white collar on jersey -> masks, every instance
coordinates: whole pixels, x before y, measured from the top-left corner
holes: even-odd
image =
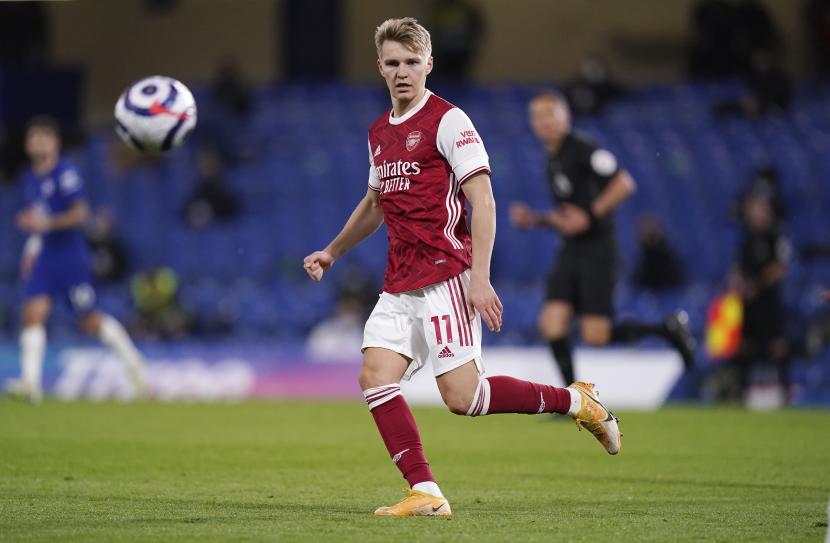
[[[422,109],[425,105],[432,93],[430,90],[426,89],[424,95],[420,101],[411,109],[402,116],[397,118],[393,116],[394,108],[389,115],[389,123],[393,125],[398,125],[408,120]]]

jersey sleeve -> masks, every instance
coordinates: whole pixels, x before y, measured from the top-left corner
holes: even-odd
[[[76,168],[72,166],[68,166],[59,174],[57,182],[60,193],[67,201],[72,202],[84,198],[84,190],[83,181]]]
[[[775,240],[774,249],[774,256],[777,261],[784,264],[788,264],[790,262],[792,255],[792,244],[786,236],[782,235],[778,235]]]
[[[592,145],[586,147],[585,151],[585,160],[589,169],[606,184],[618,174],[620,170],[618,162],[613,153],[603,148]]]
[[[439,124],[437,135],[437,148],[439,152],[448,162],[459,183],[463,183],[472,176],[479,173],[491,173],[489,158],[481,139],[468,116],[461,110],[456,107],[446,112]]]
[[[369,188],[376,191],[380,191],[380,180],[374,165],[374,159],[371,147],[371,142],[367,136],[367,144],[369,155],[369,160],[370,164],[369,169],[368,184]]]

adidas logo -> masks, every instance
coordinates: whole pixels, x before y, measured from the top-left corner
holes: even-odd
[[[381,153],[381,149],[380,145],[378,145],[375,150],[373,156],[376,157],[380,155]]]
[[[445,358],[454,357],[454,353],[450,350],[448,346],[445,346],[440,352],[438,355],[438,358]]]

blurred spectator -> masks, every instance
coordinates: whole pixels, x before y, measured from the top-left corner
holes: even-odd
[[[745,231],[738,258],[737,268],[732,278],[733,286],[740,292],[744,307],[743,312],[744,318],[741,343],[735,362],[739,373],[739,385],[741,393],[745,394],[750,383],[752,369],[756,362],[772,363],[778,370],[778,382],[783,390],[785,402],[789,402],[790,387],[789,364],[789,349],[785,334],[786,317],[782,300],[781,285],[786,275],[791,250],[788,240],[779,233],[771,207],[767,199],[757,196],[751,196],[744,200],[743,215],[745,222]]]
[[[479,49],[484,30],[484,20],[478,7],[465,0],[435,0],[429,19],[435,65],[434,73],[438,78],[457,81],[466,81],[469,77],[472,66]]]
[[[352,361],[359,358],[363,337],[364,323],[377,299],[377,287],[368,277],[364,269],[354,265],[342,270],[339,279],[338,299],[331,316],[318,323],[309,333],[306,344],[308,353],[315,358],[321,360],[335,360]]]
[[[638,234],[639,246],[639,261],[635,277],[636,283],[643,288],[653,290],[661,290],[680,287],[685,283],[685,276],[683,268],[662,227],[655,217],[647,214],[640,217]]]
[[[220,158],[217,153],[204,151],[197,156],[197,174],[196,187],[185,203],[183,210],[183,215],[187,223],[194,228],[203,228],[215,221],[228,221],[237,217],[240,211],[240,205],[235,195],[224,188],[223,170]]]
[[[313,358],[321,360],[359,360],[362,345],[365,311],[360,299],[354,296],[347,295],[340,298],[336,304],[332,315],[318,323],[311,331],[307,339],[307,351]]]
[[[689,76],[694,77],[721,77],[726,76],[734,72],[736,63],[732,52],[732,34],[731,7],[723,0],[700,0],[694,7],[692,18],[692,28],[689,67]]]
[[[200,109],[200,129],[194,133],[198,147],[215,150],[226,165],[253,159],[261,153],[262,138],[256,139],[256,131],[249,126],[256,121],[253,114],[256,104],[251,87],[244,77],[238,63],[229,58],[219,65],[211,83],[210,106]]]
[[[115,236],[114,221],[112,214],[107,211],[97,211],[88,223],[86,233],[87,241],[91,249],[93,274],[97,282],[104,283],[116,282],[126,277],[128,258],[126,248]]]
[[[589,56],[581,61],[577,78],[567,89],[566,96],[572,111],[575,115],[597,114],[604,110],[608,103],[623,94],[623,89],[611,76],[604,62],[597,57]]]
[[[25,104],[21,98],[37,94],[39,89],[24,86],[38,80],[36,75],[48,61],[50,30],[44,3],[36,2],[0,2],[0,82],[0,115],[0,185],[11,181],[18,169],[28,163],[24,151],[25,119],[35,114],[44,114],[43,104],[36,104],[36,98]],[[18,99],[18,93],[23,95]],[[62,127],[65,133],[67,127]]]
[[[182,308],[178,301],[178,278],[172,269],[165,267],[158,267],[145,270],[139,273],[133,278],[131,286],[131,293],[134,305],[137,311],[137,317],[134,323],[135,332],[137,336],[147,339],[179,339],[185,336],[189,331],[191,319],[187,312]]]
[[[743,0],[738,2],[733,6],[734,20],[732,32],[733,50],[738,63],[737,69],[742,72],[752,68],[752,58],[756,52],[761,51],[773,56],[780,52],[780,44],[777,30],[771,18],[764,7],[756,0]]]
[[[792,85],[789,77],[780,67],[769,52],[760,48],[752,54],[750,68],[744,79],[748,91],[737,101],[725,101],[717,105],[716,110],[718,117],[723,118],[732,115],[741,115],[752,118],[762,117],[767,115],[784,113],[789,110],[792,99]]]
[[[805,0],[804,7],[805,25],[807,29],[809,44],[808,50],[812,52],[817,73],[824,77],[830,76],[830,0]]]
[[[236,63],[231,60],[227,60],[219,66],[215,79],[212,84],[212,91],[217,103],[226,111],[238,117],[247,117],[252,109],[253,100],[249,86],[242,76]]]
[[[801,247],[800,254],[801,258],[807,261],[813,261],[821,259],[826,259],[830,258],[830,243],[811,243]]]
[[[767,164],[757,167],[754,171],[747,187],[744,191],[739,200],[736,215],[741,223],[746,222],[743,216],[745,199],[755,196],[765,199],[770,204],[775,220],[780,225],[787,221],[787,210],[785,201],[780,186],[780,175],[778,169],[771,164]]]
[[[739,2],[728,2],[724,0],[701,0],[695,5],[692,16],[692,27],[689,66],[690,77],[705,78],[740,76],[750,71],[752,62],[751,57],[757,51],[761,50],[771,54],[777,53],[780,48],[777,30],[765,9],[755,0],[743,0]]]
[[[49,26],[44,4],[39,2],[0,2],[0,63],[41,64],[46,62],[49,51]]]
[[[769,51],[764,49],[757,49],[752,53],[749,73],[746,79],[746,83],[749,88],[749,93],[745,100],[745,107],[749,116],[759,116],[782,113],[789,110],[792,98],[792,85],[789,77],[783,70]]]

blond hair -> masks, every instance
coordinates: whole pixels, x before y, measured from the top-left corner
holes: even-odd
[[[415,18],[409,17],[395,19],[387,19],[376,28],[374,39],[378,55],[380,58],[382,45],[386,41],[395,41],[400,43],[409,49],[417,53],[431,56],[431,38],[428,30],[421,25]]]

